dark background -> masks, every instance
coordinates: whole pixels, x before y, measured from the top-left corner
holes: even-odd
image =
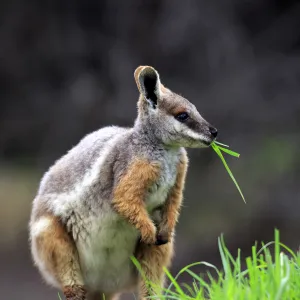
[[[195,104],[204,117],[219,129],[219,140],[242,154],[239,160],[228,157],[228,161],[248,201],[245,205],[217,156],[212,149],[190,151],[190,167],[186,186],[185,201],[177,232],[176,255],[172,269],[174,273],[188,263],[204,260],[220,265],[216,239],[223,232],[228,246],[235,253],[239,246],[247,256],[254,241],[272,241],[275,227],[280,228],[282,240],[294,249],[298,248],[300,236],[300,171],[299,141],[300,115],[300,7],[299,1],[243,0],[172,0],[40,1],[2,0],[0,4],[0,217],[1,299],[57,299],[56,292],[45,286],[30,261],[27,227],[31,204],[41,176],[53,162],[89,132],[110,124],[132,126],[135,117],[138,94],[133,77],[134,69],[140,65],[153,65],[159,72],[163,83],[172,90],[183,95]]]

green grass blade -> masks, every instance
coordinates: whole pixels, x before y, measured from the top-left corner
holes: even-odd
[[[217,146],[218,148],[219,149],[228,154],[235,157],[239,158],[240,154],[231,150],[230,150],[226,148],[220,147],[222,146]]]
[[[226,277],[231,277],[232,275],[230,264],[228,258],[225,254],[221,238],[218,238],[218,243],[219,251],[221,258],[222,264],[225,274]]]
[[[238,190],[244,202],[246,203],[244,196],[237,182],[225,160],[221,152],[221,150],[219,150],[219,147],[213,143],[212,146],[212,147],[216,153],[217,153],[224,165],[228,173]]]
[[[165,273],[169,279],[173,284],[177,292],[179,293],[181,297],[183,297],[184,300],[185,298],[185,294],[178,284],[175,279],[167,269],[168,268],[164,268],[164,271]]]
[[[226,147],[228,148],[229,146],[224,144],[217,141],[214,141],[214,143],[221,146]]]
[[[295,261],[297,260],[297,256],[293,250],[292,250],[284,244],[280,242],[279,241],[279,245],[283,248],[292,256]],[[272,241],[262,246],[262,248],[257,252],[257,256],[262,253],[264,249],[270,246],[276,244],[274,243],[276,242]]]
[[[183,283],[182,286],[188,291],[189,295],[190,296],[194,298],[196,297],[196,294],[192,287],[185,283]]]
[[[275,297],[275,300],[281,300],[284,292],[288,284],[290,277],[290,267],[288,258],[282,253],[280,255],[281,261],[279,266],[283,269],[284,267],[286,270],[286,277],[285,275],[282,279],[281,277],[280,285]],[[276,232],[275,235],[276,237]],[[278,235],[278,232],[277,233]]]
[[[192,274],[188,272],[189,269],[195,266],[204,265],[210,268],[212,268],[216,271],[217,275],[219,275],[219,271],[214,265],[204,261],[200,261],[202,262],[196,262],[188,265],[181,269],[175,277],[175,281],[177,281],[181,274],[183,274],[185,272],[190,274],[190,275]],[[168,290],[171,290],[172,286],[173,288],[173,283],[171,282],[168,288]]]

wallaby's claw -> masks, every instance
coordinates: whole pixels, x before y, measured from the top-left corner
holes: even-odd
[[[161,235],[157,235],[157,239],[156,240],[155,245],[163,245],[168,243],[169,242],[168,239],[165,238]]]

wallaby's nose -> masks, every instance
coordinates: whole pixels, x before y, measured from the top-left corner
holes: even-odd
[[[213,127],[210,126],[209,129],[210,132],[214,138],[216,138],[218,133],[217,129]]]

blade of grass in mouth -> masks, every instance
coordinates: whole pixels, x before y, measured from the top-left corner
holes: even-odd
[[[225,144],[221,143],[217,141],[214,141],[213,143],[221,146],[226,147],[228,148],[229,146]]]
[[[217,146],[218,148],[219,149],[228,154],[235,157],[239,158],[240,154],[231,150],[230,150],[226,148],[220,147],[222,146]]]
[[[220,158],[224,165],[224,166],[228,173],[234,183],[240,194],[244,202],[246,203],[244,196],[238,184],[229,167],[221,151],[222,151],[230,155],[237,157],[239,157],[239,153],[233,151],[219,146],[220,145],[224,145],[225,147],[229,147],[225,145],[218,142],[213,142],[211,145],[213,149],[217,154]]]

